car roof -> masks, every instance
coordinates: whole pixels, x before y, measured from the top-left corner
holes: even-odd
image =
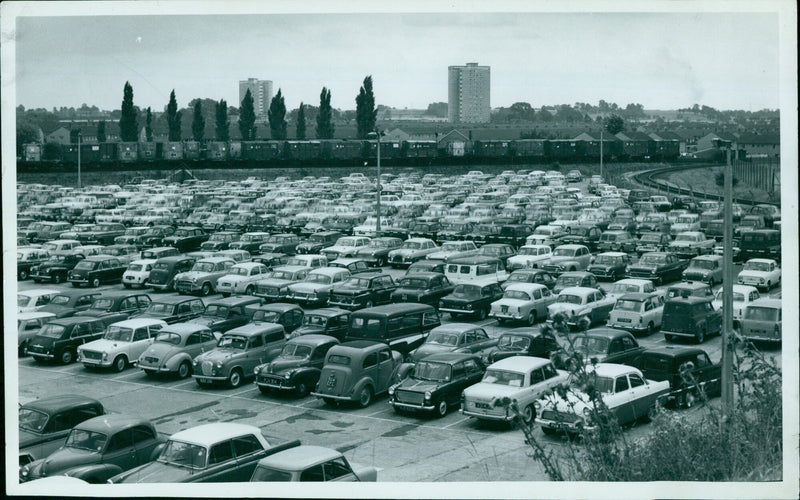
[[[691,259],[691,261],[695,261],[712,260],[721,261],[724,257],[720,255],[709,254],[707,255],[702,255],[696,256]]]
[[[244,325],[227,331],[222,335],[236,335],[249,337],[259,335],[265,333],[271,333],[277,331],[284,332],[284,327],[280,324],[268,322],[256,322],[254,323],[249,323]]]
[[[156,260],[158,259],[138,259],[130,262],[130,264],[135,264],[142,265],[153,264],[158,261]]]
[[[775,263],[777,262],[773,259],[761,258],[752,258],[745,262],[745,264],[750,262],[761,263]]]
[[[334,267],[329,266],[313,269],[308,273],[311,274],[334,275],[343,271],[347,271],[347,269],[342,267]]]
[[[173,256],[162,257],[157,259],[157,262],[162,263],[170,263],[170,264],[179,262],[188,259],[192,260],[196,260],[195,258],[187,255],[171,255]]]
[[[110,431],[116,431],[133,426],[150,423],[148,420],[140,417],[116,413],[111,413],[88,419],[77,425],[75,428],[85,430],[106,433]]]
[[[200,331],[210,330],[207,326],[199,324],[186,322],[188,323],[175,323],[167,326],[162,329],[162,332],[168,332],[186,335]]]
[[[601,363],[594,365],[589,365],[586,367],[587,371],[596,373],[597,375],[612,378],[629,373],[635,373],[641,375],[641,371],[634,367],[625,365],[610,363]]]
[[[479,264],[500,262],[499,258],[481,255],[474,255],[476,256],[461,257],[448,260],[447,264],[453,264],[474,265]]]
[[[353,313],[355,315],[378,315],[398,313],[411,312],[422,310],[432,310],[434,306],[418,303],[393,303],[359,310]]]
[[[604,252],[597,254],[597,256],[604,255],[602,256],[622,257],[627,256],[628,254],[624,252],[610,251],[606,252]]]
[[[489,368],[494,369],[517,371],[527,371],[533,369],[540,368],[550,363],[551,360],[542,358],[529,356],[513,356],[496,362],[490,365]]]
[[[265,267],[264,263],[258,262],[248,261],[246,262],[242,262],[237,264],[231,267],[250,269],[256,267]]]
[[[220,442],[244,435],[251,434],[261,437],[261,432],[259,428],[254,426],[243,424],[227,422],[217,422],[215,423],[205,424],[190,428],[176,433],[171,436],[170,440],[185,442],[202,446],[207,447]]]
[[[37,297],[50,294],[55,295],[62,295],[67,294],[70,290],[63,291],[58,289],[31,289],[25,290],[18,291],[18,295],[21,295],[31,297]]]
[[[143,318],[137,318],[125,320],[114,323],[108,326],[126,327],[129,328],[136,328],[144,326],[155,325],[160,325],[164,327],[168,324],[162,320],[151,318]]]
[[[782,300],[777,298],[767,297],[761,297],[757,299],[749,304],[748,307],[763,306],[775,308],[782,308]]]
[[[121,297],[138,296],[145,295],[149,297],[149,295],[146,290],[110,290],[102,293],[98,298],[109,299],[116,299]]]
[[[335,459],[343,455],[336,450],[319,446],[307,445],[301,445],[267,456],[259,461],[259,466],[269,467],[278,470],[291,471],[295,472],[304,470],[309,467]]]
[[[365,340],[356,340],[350,341],[338,345],[331,348],[332,350],[336,349],[336,352],[342,352],[354,354],[364,351],[368,351],[379,350],[389,346],[386,344],[381,342]]]
[[[365,262],[364,259],[358,258],[338,258],[331,262],[331,266],[328,267],[338,267],[332,264],[340,264],[345,266],[352,263],[362,261],[360,262]]]
[[[225,261],[236,262],[234,261],[228,257],[223,257],[217,256],[219,257],[208,257],[204,258],[197,262],[204,262],[217,263]]]
[[[248,296],[229,296],[231,297],[222,298],[210,301],[205,305],[224,305],[228,306],[247,305],[255,303],[261,303],[262,299],[258,297]]]
[[[560,293],[568,293],[578,295],[585,295],[599,291],[595,288],[585,287],[568,287],[563,289]]]
[[[102,406],[100,402],[92,398],[81,395],[66,394],[43,398],[31,401],[21,406],[24,408],[30,408],[46,412],[51,413],[81,405],[89,405],[96,404]]]
[[[594,275],[594,274],[588,271],[567,271],[562,273],[559,277],[565,277],[563,276],[572,277],[577,277],[575,276],[583,277],[589,275],[595,276]]]
[[[173,296],[168,296],[158,297],[152,300],[152,303],[175,304],[193,300],[202,300],[197,297],[175,295]]]
[[[638,292],[633,293],[626,293],[617,300],[623,300],[642,301],[646,300],[651,297],[658,296],[658,292],[644,293]]]
[[[609,328],[600,327],[602,328],[589,329],[586,333],[587,336],[602,337],[611,339],[621,337],[627,337],[632,335],[628,332],[624,330]]]
[[[61,318],[55,318],[49,322],[51,323],[49,324],[66,326],[79,323],[98,322],[103,321],[99,318],[94,316],[75,315],[77,316],[73,316]]]
[[[447,324],[439,326],[430,331],[431,333],[438,332],[460,333],[478,328],[482,328],[478,325],[467,323],[447,323]]]
[[[664,357],[675,357],[683,355],[698,354],[707,352],[702,349],[696,347],[672,345],[670,346],[663,346],[653,347],[646,349],[642,352],[642,355],[658,355]]]
[[[26,320],[42,318],[54,318],[55,314],[54,313],[39,311],[33,311],[29,312],[17,313],[16,316],[17,320]]]
[[[334,308],[331,307],[327,308],[323,308],[311,310],[306,313],[308,315],[318,315],[327,317],[331,317],[338,316],[344,314],[350,314],[351,311],[338,308]]]
[[[326,335],[318,334],[308,334],[295,337],[286,342],[289,343],[310,346],[314,346],[331,342],[339,344],[339,340],[334,337]]]
[[[275,311],[279,312],[283,312],[291,310],[302,309],[299,305],[292,303],[269,303],[267,304],[262,304],[256,307],[248,307],[248,310],[257,311],[268,311],[272,312]]]
[[[537,289],[543,289],[548,287],[544,284],[538,283],[515,282],[510,284],[506,289],[506,291],[523,291],[528,292]]]

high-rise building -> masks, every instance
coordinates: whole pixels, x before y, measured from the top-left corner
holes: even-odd
[[[486,123],[490,121],[490,66],[480,66],[476,63],[467,63],[466,66],[448,66],[448,118],[450,122],[459,123]]]
[[[269,80],[259,80],[255,78],[247,78],[249,79],[239,81],[239,101],[238,106],[241,106],[241,102],[249,89],[254,102],[254,110],[257,120],[266,120],[270,102],[273,96],[273,83]]]

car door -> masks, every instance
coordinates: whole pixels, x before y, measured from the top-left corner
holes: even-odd
[[[139,425],[131,429],[133,444],[135,451],[135,461],[137,466],[149,462],[153,454],[154,449],[160,444],[158,437],[154,429],[145,425]]]
[[[124,472],[138,465],[139,461],[136,448],[134,446],[132,428],[126,428],[118,431],[109,437],[108,442],[102,454],[102,462],[119,466]]]
[[[627,375],[623,374],[616,377],[614,384],[614,390],[613,394],[605,395],[603,399],[610,411],[614,414],[621,425],[632,420],[633,411],[633,407],[630,403],[630,395],[629,390],[630,388]]]
[[[203,482],[234,482],[241,479],[237,479],[239,472],[237,468],[237,464],[232,445],[231,440],[227,439],[211,446],[209,453],[208,464],[206,471],[202,479]]]
[[[127,350],[128,359],[133,361],[137,360],[140,356],[152,342],[153,338],[149,329],[147,326],[143,326],[134,330],[132,341]],[[155,335],[155,329],[152,334]]]
[[[259,460],[267,455],[261,443],[256,437],[251,434],[246,434],[232,439],[232,444],[236,462],[234,477],[233,481],[240,482],[248,482]]]
[[[391,294],[396,288],[396,286],[391,276],[386,276],[377,277],[374,281],[377,285],[375,305],[379,304],[389,303]]]
[[[630,421],[640,418],[646,415],[655,402],[656,396],[651,385],[647,383],[642,377],[635,373],[628,374],[631,412],[629,417]]]
[[[203,341],[204,337],[201,332],[192,332],[188,337],[186,341],[185,348],[185,352],[193,359],[206,350],[205,345]]]
[[[323,481],[354,482],[359,481],[359,479],[352,470],[350,466],[347,462],[344,457],[338,457],[322,464],[323,470]]]
[[[393,381],[393,377],[395,370],[394,362],[390,350],[387,348],[372,354],[377,354],[377,366],[376,393],[380,393],[386,391]]]
[[[595,291],[593,294],[595,298],[595,306],[594,310],[596,321],[601,322],[606,321],[613,306],[615,301],[605,296],[602,291]]]

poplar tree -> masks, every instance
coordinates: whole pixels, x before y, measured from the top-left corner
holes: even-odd
[[[168,136],[168,141],[176,142],[181,140],[181,112],[178,110],[174,88],[170,95],[170,99],[167,108]]]
[[[373,84],[371,75],[365,78],[356,99],[356,109],[357,137],[360,139],[365,139],[369,133],[374,131],[376,122],[377,112],[373,91]]]
[[[215,116],[216,120],[216,137],[218,141],[226,142],[230,139],[229,130],[230,123],[228,119],[228,107],[225,100],[221,99],[216,105],[216,111]]]
[[[146,110],[146,120],[145,133],[147,142],[153,142],[154,138],[153,139],[152,120],[152,114],[151,109],[149,106]]]
[[[319,139],[333,139],[335,127],[332,120],[331,93],[329,89],[323,87],[320,96],[320,104],[317,117],[316,137]]]
[[[301,102],[299,108],[297,116],[296,133],[296,140],[306,140],[306,130],[305,109],[304,104],[305,103]]]
[[[106,142],[107,137],[106,136],[106,122],[101,120],[98,124],[97,129],[97,142],[102,143]]]
[[[268,119],[271,132],[271,138],[274,140],[285,140],[287,136],[287,123],[285,119],[286,109],[283,95],[282,94],[281,89],[279,89],[276,95],[272,99],[268,111]]]
[[[200,142],[204,141],[205,124],[205,120],[203,116],[202,109],[202,102],[199,98],[195,103],[192,124],[192,134],[195,141]]]
[[[133,90],[131,85],[126,81],[123,94],[123,100],[121,106],[121,113],[119,123],[121,141],[126,142],[133,142],[137,141],[138,128],[136,111],[133,104]]]
[[[238,124],[242,140],[255,140],[256,134],[254,103],[250,90],[248,89],[241,103],[239,119]]]

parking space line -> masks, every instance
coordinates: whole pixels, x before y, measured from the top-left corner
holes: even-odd
[[[187,385],[195,384],[194,378],[189,380],[178,384],[168,386],[164,387],[168,389],[175,388]],[[159,386],[151,386],[154,387],[161,387]]]
[[[464,417],[462,419],[447,425],[442,427],[442,429],[446,429],[457,424],[464,422],[470,419],[470,417]]]
[[[137,371],[135,371],[125,374],[121,374],[110,378],[114,380],[124,379],[128,378],[137,377],[142,377],[145,375],[141,372]]]
[[[244,394],[251,391],[259,391],[257,390],[259,389],[250,387],[248,388],[232,394],[231,396],[239,396],[240,394]]]
[[[369,417],[383,413],[387,413],[391,411],[390,410],[384,409],[367,415],[365,416]]]
[[[307,404],[314,403],[316,403],[320,400],[316,399],[312,399],[310,400],[305,402],[298,405],[300,407],[306,407]]]

